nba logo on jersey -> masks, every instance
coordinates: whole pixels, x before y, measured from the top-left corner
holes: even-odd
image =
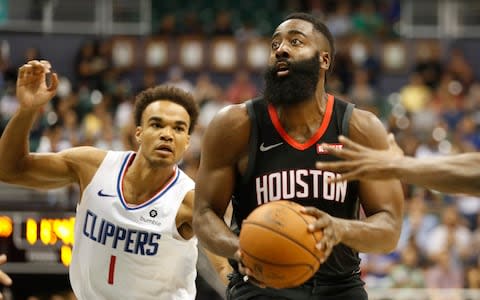
[[[328,154],[328,152],[323,148],[321,144],[317,144],[316,150],[317,148],[317,154]],[[331,147],[340,149],[343,148],[343,144],[337,143],[334,143],[330,144],[326,144]]]

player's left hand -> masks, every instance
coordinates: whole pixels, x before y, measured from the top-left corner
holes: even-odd
[[[12,284],[12,280],[7,274],[0,270],[0,284],[4,285],[9,286]],[[3,255],[0,255],[0,264],[2,264],[6,263],[7,259],[6,255],[5,254],[1,254]],[[0,292],[0,299],[3,299],[3,296]]]
[[[342,227],[339,223],[339,220],[320,210],[314,207],[304,207],[303,212],[313,216],[317,219],[315,223],[309,224],[308,229],[310,232],[314,232],[321,231],[323,235],[321,240],[317,244],[316,246],[318,250],[322,251],[324,255],[321,259],[320,263],[324,263],[331,253],[334,246],[340,243],[342,234]]]
[[[261,288],[265,288],[267,286],[262,282],[253,276],[255,275],[254,274],[252,270],[245,266],[242,262],[242,253],[240,249],[236,251],[235,256],[236,261],[237,259],[239,272],[244,275],[243,281],[248,281],[253,284]]]

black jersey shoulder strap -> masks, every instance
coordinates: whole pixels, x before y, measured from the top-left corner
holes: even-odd
[[[250,178],[254,169],[256,158],[258,145],[259,131],[259,121],[258,110],[255,108],[258,107],[259,102],[264,100],[261,98],[255,98],[245,102],[246,104],[247,112],[250,119],[250,124],[251,124],[249,141],[248,154],[248,162],[247,167],[244,174],[242,178],[242,183],[246,183]]]
[[[349,137],[349,126],[352,113],[355,106],[353,103],[348,103],[344,113],[342,122],[342,126],[341,131],[342,129],[342,135],[346,136],[344,137]]]

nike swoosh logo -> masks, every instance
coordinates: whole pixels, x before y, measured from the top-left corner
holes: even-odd
[[[274,144],[267,146],[266,147],[263,142],[260,146],[260,151],[264,152],[279,146],[283,144],[283,142],[279,142],[281,143]]]
[[[102,191],[104,190],[102,189],[98,191],[97,195],[101,197],[116,197],[116,195],[106,194]]]

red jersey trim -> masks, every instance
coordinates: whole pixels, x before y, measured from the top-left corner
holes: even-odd
[[[300,143],[296,141],[291,137],[290,137],[281,124],[276,110],[273,105],[269,104],[268,107],[268,112],[272,122],[275,128],[282,138],[290,145],[294,148],[298,150],[303,150],[307,149],[313,145],[322,137],[329,125],[333,113],[334,95],[328,94],[325,114],[323,119],[321,125],[317,131],[309,140],[304,143]]]

